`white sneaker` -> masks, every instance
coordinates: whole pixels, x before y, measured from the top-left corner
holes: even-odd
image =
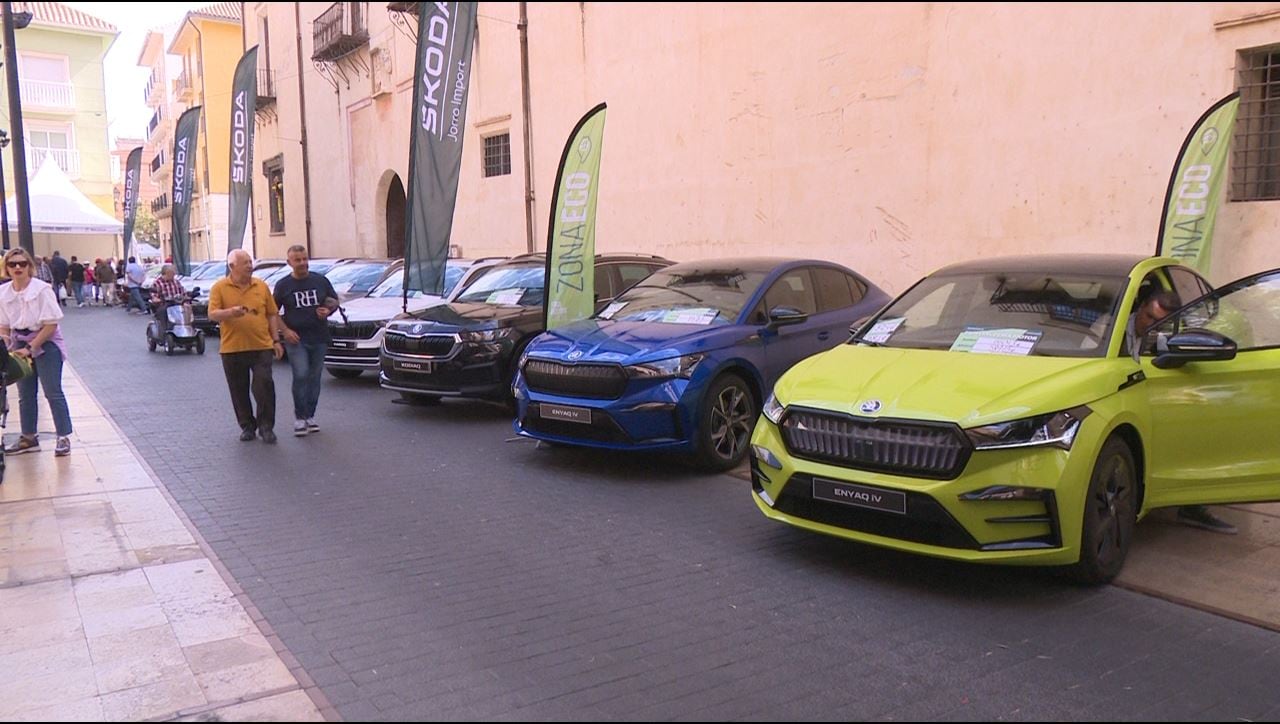
[[[295,437],[302,437],[308,435],[308,427],[306,421],[300,419],[295,421],[293,429]]]
[[[314,418],[308,418],[305,422],[308,432],[314,433],[319,431],[320,427]]]

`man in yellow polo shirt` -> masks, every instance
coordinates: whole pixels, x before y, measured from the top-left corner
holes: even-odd
[[[275,444],[275,390],[272,375],[272,363],[283,356],[283,347],[280,341],[281,329],[277,306],[266,284],[252,275],[253,261],[248,252],[238,248],[227,257],[228,276],[217,281],[211,289],[209,304],[209,318],[220,325],[220,353],[236,417],[241,430],[240,441],[251,441],[259,434],[265,443]],[[250,400],[250,391],[257,406],[256,416]]]

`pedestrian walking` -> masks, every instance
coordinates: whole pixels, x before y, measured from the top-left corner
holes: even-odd
[[[60,305],[65,305],[66,296],[68,291],[67,284],[69,276],[69,266],[67,261],[61,256],[60,251],[54,250],[52,259],[49,261],[54,290]]]
[[[72,422],[61,382],[65,350],[59,324],[63,314],[53,289],[47,282],[33,277],[36,260],[23,249],[17,248],[5,253],[2,273],[9,283],[0,286],[0,335],[11,355],[30,359],[35,373],[18,381],[21,433],[17,441],[4,449],[7,455],[39,451],[37,395],[41,386],[53,417],[56,433],[55,456],[69,456]]]
[[[38,260],[33,257],[33,264],[36,264],[35,278],[45,282],[52,286],[53,282],[53,277],[49,261],[47,257],[39,257]]]
[[[147,314],[147,306],[142,295],[142,285],[146,277],[144,268],[137,261],[136,257],[130,256],[128,260],[125,274],[129,297],[127,305],[128,312],[133,313],[132,309],[136,305],[138,314]]]
[[[77,257],[73,255],[69,267],[68,283],[75,300],[77,307],[82,308],[85,306],[84,286],[85,286],[87,277],[87,270],[85,265],[79,262]]]
[[[98,301],[99,293],[98,287],[96,283],[95,270],[97,265],[101,263],[101,259],[95,259],[93,266],[85,264],[85,293],[91,305]]]
[[[218,280],[211,289],[208,309],[210,320],[220,325],[220,348],[222,363],[236,418],[241,430],[240,440],[248,442],[260,435],[264,443],[273,444],[277,441],[274,431],[276,397],[272,374],[272,363],[283,356],[283,345],[278,341],[281,331],[277,305],[265,283],[252,275],[253,261],[248,252],[238,249],[229,254],[227,260],[228,276]]]
[[[302,245],[293,245],[287,251],[287,261],[291,269],[291,274],[277,282],[274,291],[274,300],[281,311],[282,335],[292,372],[292,393],[295,420],[294,435],[299,437],[320,431],[315,418],[324,366],[324,358],[330,339],[327,317],[338,307],[338,296],[329,280],[322,274],[310,272],[307,251]]]
[[[97,265],[94,271],[96,283],[100,289],[104,306],[114,306],[116,298],[116,281],[117,277],[115,269],[111,259],[107,260]]]

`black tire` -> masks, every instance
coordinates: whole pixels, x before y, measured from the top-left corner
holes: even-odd
[[[157,347],[157,343],[155,339],[148,334],[147,337],[147,341],[149,352],[155,353]]]
[[[339,379],[354,379],[358,377],[362,374],[363,370],[357,369],[342,368],[326,367],[326,371],[332,376]]]
[[[716,379],[708,389],[702,401],[699,417],[696,463],[700,468],[717,472],[729,470],[741,464],[750,446],[750,439],[759,413],[758,404],[745,381],[735,374],[726,374]]]
[[[176,349],[176,340],[172,333],[166,333],[164,340],[164,349],[166,355],[173,355]]]
[[[206,346],[205,338],[203,333],[197,333],[195,348],[197,354],[201,355],[205,354]]]
[[[1137,490],[1138,483],[1133,454],[1128,445],[1118,437],[1113,436],[1108,439],[1101,449],[1092,474],[1085,500],[1078,562],[1068,569],[1068,575],[1077,582],[1090,585],[1101,585],[1113,580],[1122,568],[1133,537],[1136,524]]]

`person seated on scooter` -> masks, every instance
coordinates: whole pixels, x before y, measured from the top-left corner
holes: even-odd
[[[152,310],[157,321],[161,339],[169,331],[167,311],[169,305],[165,302],[181,303],[186,292],[176,277],[176,268],[171,264],[165,264],[162,268],[160,276],[154,281],[151,291]]]

